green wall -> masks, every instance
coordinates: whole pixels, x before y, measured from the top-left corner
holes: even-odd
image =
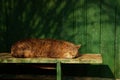
[[[56,39],[67,40],[72,42],[76,44],[82,44],[82,46],[79,52],[82,53],[101,53],[103,57],[103,64],[108,65],[115,76],[116,78],[120,78],[120,26],[120,22],[119,24],[120,16],[120,11],[119,9],[120,5],[120,1],[118,0],[66,0],[0,0],[0,46],[1,44],[0,52],[6,52],[10,51],[10,48],[11,44],[18,40],[25,38],[52,38]]]

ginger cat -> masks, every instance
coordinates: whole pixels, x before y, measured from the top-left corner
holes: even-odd
[[[65,41],[61,40],[47,39],[24,39],[26,40],[21,40],[12,45],[11,49],[11,53],[13,57],[24,58],[32,58],[36,57],[43,58],[75,58],[78,54],[78,50],[80,47],[80,45],[76,45],[70,42]]]

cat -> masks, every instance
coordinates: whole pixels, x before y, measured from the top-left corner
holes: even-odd
[[[80,45],[76,45],[70,42],[62,40],[48,39],[24,39],[26,40],[21,40],[15,43],[11,46],[11,54],[13,57],[22,58],[38,58],[36,57],[41,58],[75,58],[78,54],[78,50],[80,47]]]

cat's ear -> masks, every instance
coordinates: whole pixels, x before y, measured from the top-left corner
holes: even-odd
[[[81,46],[81,44],[75,46],[77,47],[75,48],[79,49]]]

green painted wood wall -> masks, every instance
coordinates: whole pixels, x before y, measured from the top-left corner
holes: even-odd
[[[10,48],[11,44],[20,39],[27,38],[50,38],[66,40],[70,41],[76,44],[82,44],[82,46],[79,52],[82,53],[101,53],[103,57],[103,64],[108,65],[115,76],[116,78],[120,78],[120,26],[120,22],[119,24],[120,18],[120,11],[119,9],[120,5],[120,1],[118,0],[0,0],[0,46],[1,44],[0,52],[10,51]]]

